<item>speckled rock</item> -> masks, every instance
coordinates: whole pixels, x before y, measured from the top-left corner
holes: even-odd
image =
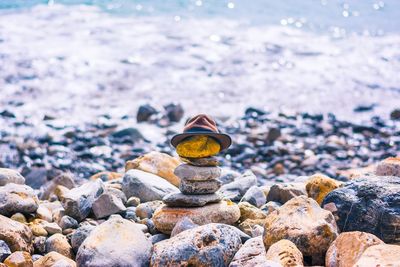
[[[250,171],[246,171],[242,176],[236,177],[234,181],[223,185],[220,190],[220,191],[224,197],[228,198],[233,201],[240,201],[241,199],[250,187],[257,185],[257,179],[255,175]]]
[[[338,181],[321,174],[315,174],[310,177],[306,184],[306,189],[308,196],[312,198],[317,201],[318,204],[321,204],[326,195],[333,190],[336,189],[340,187],[342,183]]]
[[[261,267],[282,267],[279,263],[267,260],[266,259],[266,252],[264,246],[263,241],[261,236],[253,238],[246,241],[243,245],[238,251],[229,265],[229,267],[256,267],[254,266]]]
[[[147,266],[149,262],[151,250],[151,243],[146,237],[139,227],[134,223],[124,219],[116,218],[112,218],[103,223],[95,228],[85,240],[79,248],[76,258],[77,265],[81,267],[97,267],[120,266],[132,267],[141,266]]]
[[[62,204],[65,210],[65,214],[72,217],[77,220],[81,221],[87,217],[92,210],[92,206],[94,202],[104,191],[104,184],[100,179],[95,181],[91,181],[84,184],[79,187],[74,188],[67,193],[64,197]]]
[[[97,219],[105,218],[113,214],[121,213],[122,212],[126,210],[126,208],[123,203],[122,200],[113,194],[107,193],[103,193],[93,202],[92,209],[94,214]]]
[[[28,186],[19,184],[10,183],[0,187],[0,215],[10,216],[13,214],[18,212],[26,214],[29,213],[33,213],[38,209],[39,201],[32,188]]]
[[[294,266],[299,267],[303,266],[303,255],[293,242],[289,240],[283,239],[270,246],[266,254],[266,259],[269,260],[280,263],[283,267],[289,267]]]
[[[167,154],[153,151],[149,153],[130,161],[126,161],[125,169],[126,173],[128,170],[135,169],[154,174],[164,179],[175,186],[179,186],[180,181],[179,177],[174,174],[175,169],[181,162],[179,159],[172,157]]]
[[[203,167],[195,166],[187,164],[180,164],[174,171],[175,175],[179,177],[182,181],[203,181],[214,180],[220,177],[221,173],[221,169],[218,167]]]
[[[269,192],[267,197],[267,201],[275,201],[283,204],[290,200],[291,199],[297,196],[303,195],[307,195],[305,184],[301,183],[279,183],[281,184],[276,184],[272,185]]]
[[[265,225],[266,214],[256,207],[247,202],[239,202],[238,206],[240,210],[240,216],[239,223],[238,227],[245,233],[253,237],[262,235],[263,229],[264,223]]]
[[[267,216],[264,228],[264,244],[267,249],[276,242],[282,239],[287,239],[293,242],[304,255],[311,258],[313,264],[324,264],[325,254],[331,243],[335,240],[338,235],[338,231],[333,214],[321,208],[316,201],[305,196],[298,196],[285,203],[279,210],[275,211]]]
[[[144,203],[139,204],[136,208],[136,215],[140,217],[141,219],[146,218],[151,218],[153,215],[156,209],[162,205],[163,203],[162,201],[156,200],[154,201],[152,201]]]
[[[222,202],[206,205],[208,206],[193,208],[173,207],[169,207],[164,205],[157,209],[153,216],[153,220],[156,227],[159,231],[165,233],[169,234],[172,230],[178,221],[185,217],[190,218],[193,222],[197,224],[202,225],[210,223],[222,223],[231,225],[235,223],[239,219],[240,215],[240,211],[238,207],[235,203],[228,201],[220,201]]]
[[[266,197],[263,190],[260,187],[256,186],[251,186],[244,195],[241,201],[245,201],[257,207],[260,207],[265,204],[266,200]]]
[[[170,236],[172,237],[186,230],[191,229],[200,226],[196,224],[190,219],[191,218],[185,217],[183,218],[177,222],[175,226],[172,231]]]
[[[0,168],[0,186],[3,186],[9,183],[19,184],[23,184],[25,183],[25,179],[18,171],[6,168]]]
[[[400,178],[392,176],[367,176],[344,183],[342,187],[332,191],[325,197],[322,206],[334,211],[338,226],[341,232],[354,231],[359,231],[371,233],[387,243],[399,242],[400,238]]]
[[[122,183],[122,189],[125,194],[128,198],[134,196],[139,198],[141,202],[145,202],[157,200],[161,200],[164,196],[170,193],[175,193],[179,192],[178,188],[164,179],[156,175],[139,170],[134,169],[130,170],[124,175]]]
[[[69,258],[74,258],[72,248],[67,239],[64,235],[60,234],[54,234],[47,239],[45,245],[47,254],[48,252],[54,251],[59,253]]]
[[[76,263],[72,260],[54,251],[52,251],[34,262],[32,267],[58,267],[56,266],[63,267],[76,267]]]
[[[28,252],[22,251],[15,251],[17,252],[13,252],[10,256],[5,259],[4,264],[8,267],[33,267],[33,262],[31,256]]]
[[[239,235],[229,226],[221,224],[207,224],[183,232],[169,239],[156,243],[153,248],[150,266],[156,267],[160,266],[195,266],[202,267],[215,266],[215,267],[228,265],[241,245],[241,240]]]
[[[379,244],[383,244],[383,241],[376,237],[375,235],[363,232],[356,231],[352,232],[345,232],[340,234],[336,239],[330,246],[326,254],[325,261],[326,267],[342,267],[353,266],[361,256],[368,247]]]
[[[202,195],[185,195],[185,194],[178,192],[180,193],[173,193],[166,195],[163,199],[163,201],[167,206],[172,207],[200,207],[204,206],[209,203],[213,203],[218,202],[222,200],[222,196],[221,195],[217,193]]]
[[[391,266],[395,267],[399,266],[400,260],[400,245],[378,244],[380,245],[376,245],[368,247],[354,265],[354,267],[364,267]]]
[[[8,218],[4,216],[0,215],[0,239],[6,242],[12,252],[17,251],[26,251],[30,253],[33,252],[32,241],[33,236],[31,231],[28,226]]]
[[[185,194],[189,194],[193,195],[200,194],[210,194],[214,193],[219,190],[222,184],[219,180],[198,181],[188,181],[182,180],[179,187],[180,191]]]
[[[395,176],[400,177],[400,157],[394,158],[395,157],[391,157],[384,160],[377,164],[375,174],[379,176]]]

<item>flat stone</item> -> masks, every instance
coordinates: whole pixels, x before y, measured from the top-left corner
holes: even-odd
[[[11,216],[12,214],[20,212],[20,213],[27,214],[36,212],[39,204],[39,201],[32,188],[28,186],[19,184],[10,183],[0,187],[0,214],[7,216]]]
[[[299,267],[303,266],[303,255],[293,242],[290,241],[285,239],[283,239],[279,241],[270,246],[266,254],[266,259],[269,260],[280,263],[283,266],[294,266]]]
[[[222,184],[219,180],[198,181],[188,181],[182,180],[179,187],[180,191],[185,194],[195,195],[200,194],[210,194],[214,193],[219,190]]]
[[[139,198],[141,202],[146,202],[156,200],[160,200],[166,195],[170,193],[175,193],[179,192],[178,188],[164,179],[156,175],[139,170],[134,169],[127,171],[123,178],[122,185],[122,189],[125,194],[127,198],[134,196]]]
[[[76,267],[76,263],[72,260],[59,253],[52,251],[34,262],[32,267],[52,267],[56,266],[63,267]]]
[[[182,193],[173,193],[166,195],[163,199],[163,201],[167,206],[172,207],[200,207],[204,206],[209,203],[213,203],[221,201],[222,199],[221,195],[217,194],[217,193],[202,195],[186,195]]]
[[[117,214],[122,212],[126,210],[126,208],[123,204],[122,200],[113,194],[108,193],[104,193],[98,197],[93,203],[92,208],[94,214],[97,219],[99,219],[107,217],[113,214]]]
[[[239,235],[230,226],[222,224],[211,223],[206,225],[200,226],[183,232],[169,239],[156,243],[153,247],[153,251],[150,266],[196,266],[200,267],[217,266],[227,266],[241,246],[241,240]]]
[[[85,240],[79,248],[76,258],[77,265],[81,267],[98,267],[121,266],[129,267],[144,266],[148,266],[151,252],[152,244],[146,237],[137,224],[124,219],[116,218],[112,218],[103,223],[95,228]]]
[[[174,171],[175,175],[177,175],[181,180],[190,181],[202,181],[213,180],[219,178],[221,174],[221,169],[218,167],[202,167],[194,166],[187,164],[180,164]]]
[[[267,201],[275,201],[280,203],[283,204],[290,200],[291,199],[297,196],[303,195],[307,195],[307,192],[304,183],[278,183],[280,184],[275,184],[271,186],[270,190],[267,197]]]
[[[218,159],[214,157],[198,158],[190,158],[180,157],[182,161],[188,164],[193,166],[204,167],[214,167],[219,165],[219,163]]]
[[[233,182],[223,185],[219,190],[224,197],[228,198],[233,201],[240,201],[241,199],[250,187],[257,185],[257,179],[255,175],[250,171],[246,171],[242,176],[236,178]]]
[[[240,215],[240,211],[237,205],[230,201],[220,201],[222,202],[207,205],[202,207],[197,207],[193,208],[187,207],[169,207],[164,205],[157,209],[152,218],[155,225],[158,230],[163,233],[170,234],[172,230],[178,221],[185,217],[190,218],[195,224],[202,225],[210,223],[222,223],[231,225],[235,223],[239,219]]]
[[[17,171],[11,169],[5,168],[0,168],[0,186],[3,186],[9,183],[20,184],[24,184],[25,182],[25,178]]]

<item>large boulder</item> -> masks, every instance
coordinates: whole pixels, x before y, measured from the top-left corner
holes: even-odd
[[[181,163],[179,159],[173,157],[167,154],[153,151],[149,153],[130,161],[126,161],[125,170],[127,171],[133,169],[141,170],[145,172],[151,173],[163,178],[175,186],[179,186],[180,181],[179,177],[174,174],[175,168]]]
[[[95,181],[91,181],[84,184],[79,187],[74,188],[65,194],[62,204],[65,210],[65,214],[72,217],[77,220],[81,221],[89,215],[92,210],[92,206],[95,200],[104,192],[105,188],[103,183],[100,179]]]
[[[336,189],[341,186],[342,183],[327,176],[320,174],[316,174],[311,176],[307,182],[306,187],[306,189],[308,196],[312,198],[318,202],[318,204],[321,204],[326,195],[333,190]]]
[[[53,267],[57,266],[64,267],[76,267],[76,263],[72,260],[54,251],[52,251],[39,259],[33,263],[33,267]]]
[[[330,246],[326,254],[325,261],[326,267],[340,267],[353,266],[361,256],[366,249],[371,246],[379,244],[383,244],[383,241],[371,234],[363,232],[353,231],[355,232],[345,232],[340,234],[336,239]]]
[[[25,179],[18,171],[6,168],[0,168],[0,186],[3,186],[9,183],[22,184],[26,183],[25,182]]]
[[[397,242],[400,238],[400,178],[392,176],[368,176],[347,182],[341,187],[329,193],[323,201],[322,206],[332,211],[337,219],[337,224],[341,232],[352,231],[360,231],[374,234],[379,238],[388,243]]]
[[[287,239],[293,242],[298,248],[304,256],[311,258],[312,264],[320,264],[324,263],[325,254],[331,243],[335,240],[338,235],[338,231],[334,217],[331,212],[322,209],[316,201],[305,196],[298,196],[290,200],[277,210],[267,216],[265,225],[263,238],[266,249],[269,249],[270,246],[282,239]]]
[[[376,245],[368,247],[354,265],[354,267],[366,267],[387,266],[399,266],[400,260],[400,245],[378,244],[380,245]]]
[[[32,188],[28,186],[19,184],[10,183],[0,187],[0,214],[7,216],[9,216],[15,213],[25,213],[23,214],[33,213],[38,209],[39,201]]]
[[[268,250],[266,254],[266,259],[280,263],[281,265],[285,267],[294,266],[299,267],[303,266],[303,255],[293,242],[290,241],[285,239],[283,239],[273,244]]]
[[[224,196],[229,199],[233,201],[240,201],[250,187],[257,185],[257,179],[255,175],[250,171],[246,171],[242,176],[236,177],[234,181],[223,185],[219,190],[222,194]]]
[[[139,170],[134,169],[130,170],[124,175],[122,183],[122,189],[125,194],[128,198],[132,196],[138,197],[142,201],[140,202],[145,202],[157,200],[161,200],[164,196],[170,193],[177,193],[179,192],[178,188],[164,179],[154,174],[146,172]]]
[[[156,243],[153,248],[150,266],[196,266],[200,267],[217,266],[227,266],[230,262],[241,245],[241,238],[234,228],[223,224],[207,224],[183,232],[169,239]]]
[[[149,263],[151,248],[151,243],[146,237],[139,226],[136,224],[127,220],[119,218],[112,218],[103,223],[95,228],[85,240],[80,247],[77,254],[76,259],[78,266],[83,267],[97,267],[120,266],[132,267],[141,266],[147,266]]]
[[[271,186],[267,197],[267,201],[275,201],[283,204],[290,200],[291,199],[297,196],[303,195],[307,195],[306,189],[304,183],[278,183],[280,184],[275,184]]]
[[[165,233],[170,234],[172,230],[178,221],[185,217],[190,218],[195,224],[202,225],[210,223],[216,223],[233,224],[239,219],[240,215],[240,211],[237,205],[232,202],[228,201],[221,201],[221,202],[201,207],[192,208],[186,207],[169,207],[164,205],[156,210],[153,216],[153,220],[156,227],[159,231]]]
[[[12,251],[24,251],[31,252],[33,251],[32,242],[33,235],[29,227],[21,223],[8,218],[4,216],[0,215],[0,240],[4,240]]]

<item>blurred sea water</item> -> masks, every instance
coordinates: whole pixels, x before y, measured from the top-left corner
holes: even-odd
[[[181,102],[189,113],[206,112],[218,115],[239,115],[249,105],[273,111],[285,110],[333,113],[348,119],[363,119],[363,114],[354,115],[353,110],[357,105],[376,105],[372,113],[385,116],[400,104],[400,1],[394,0],[381,1],[293,0],[216,1],[202,0],[153,0],[85,1],[0,0],[0,105],[16,111],[21,116],[42,116],[49,112],[79,120],[82,113],[89,117],[104,113],[119,116],[134,113],[138,105],[147,102],[160,105],[173,101]]]

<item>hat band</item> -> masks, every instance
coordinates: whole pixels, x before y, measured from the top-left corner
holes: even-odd
[[[219,133],[211,130],[198,127],[194,127],[196,128],[191,128],[187,130],[184,131],[184,133],[193,133],[204,132],[215,133]]]

